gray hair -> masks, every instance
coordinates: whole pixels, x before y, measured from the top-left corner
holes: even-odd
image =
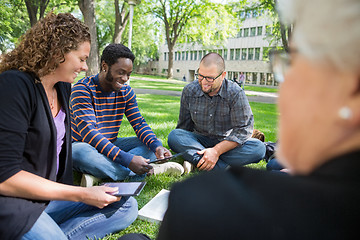
[[[290,24],[294,24],[294,29],[292,39],[298,50],[305,56],[312,60],[321,60],[328,61],[334,64],[337,68],[345,70],[356,71],[360,68],[360,0],[278,0],[277,8],[279,12],[281,20],[285,23]]]

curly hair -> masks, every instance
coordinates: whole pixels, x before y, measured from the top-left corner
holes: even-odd
[[[61,13],[59,14],[49,13],[46,17],[40,20],[22,36],[19,43],[16,48],[0,57],[0,73],[12,69],[17,69],[21,71],[34,73],[39,78],[53,72],[59,65],[61,63],[65,61],[65,54],[78,48],[81,43],[86,42],[90,42],[90,35],[88,27],[75,17],[68,13]]]

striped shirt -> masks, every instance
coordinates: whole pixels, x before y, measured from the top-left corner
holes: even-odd
[[[98,74],[87,77],[80,80],[73,86],[70,101],[70,108],[72,127],[72,135],[73,141],[79,141],[88,143],[97,149],[101,153],[114,161],[118,162],[127,168],[134,155],[124,151],[115,146],[113,143],[117,138],[123,117],[126,116],[134,130],[138,138],[154,152],[158,146],[162,145],[144,119],[140,113],[138,107],[135,94],[132,88],[128,85],[124,85],[119,92],[104,92],[99,83]]]

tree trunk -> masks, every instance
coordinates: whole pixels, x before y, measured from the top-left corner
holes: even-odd
[[[31,27],[35,25],[38,20],[37,15],[38,9],[40,8],[39,20],[40,19],[44,17],[44,15],[45,11],[49,3],[49,0],[25,0],[25,3],[27,10],[31,26]]]
[[[129,18],[129,11],[126,15],[125,2],[123,4],[121,8],[121,12],[119,9],[119,0],[114,0],[115,10],[115,26],[113,38],[113,43],[121,43],[122,35],[124,31]]]
[[[37,21],[37,12],[38,8],[36,4],[31,0],[25,0],[25,2],[29,18],[31,27],[35,25]]]
[[[172,44],[168,44],[168,51],[169,49],[168,58],[169,58],[168,61],[168,71],[167,78],[169,79],[173,78],[173,51],[174,45]]]
[[[84,22],[89,28],[89,29],[91,36],[91,48],[89,58],[87,59],[88,71],[86,72],[86,76],[88,76],[96,74],[99,72],[99,65],[98,48],[97,37],[96,26],[95,11],[94,0],[80,0],[78,1],[79,7],[84,17]]]

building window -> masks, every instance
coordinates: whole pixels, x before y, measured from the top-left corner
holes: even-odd
[[[186,60],[185,59],[185,52],[183,50],[182,55],[182,61]]]
[[[224,49],[223,52],[223,56],[224,60],[227,60],[227,53],[228,55],[227,49]]]
[[[252,73],[252,84],[257,84],[257,73]]]
[[[180,69],[176,69],[177,73],[181,72],[180,71]]]
[[[194,60],[197,60],[197,51],[194,51]]]
[[[237,36],[238,38],[242,37],[242,33],[243,29],[240,29],[238,32]]]
[[[251,80],[251,76],[252,76],[250,72],[246,72],[248,73],[244,73],[245,77],[245,82],[246,84],[250,84]]]
[[[268,86],[272,86],[273,84],[273,74],[271,73],[267,73],[267,78],[266,85]]]
[[[256,34],[256,27],[252,27],[251,29],[250,27],[250,36],[255,36]]]
[[[258,36],[262,35],[262,26],[258,26],[260,27],[257,27],[257,34]]]
[[[253,17],[258,17],[259,15],[259,11],[255,9],[253,11]]]
[[[260,85],[265,85],[265,82],[266,78],[265,80],[266,76],[265,73],[260,73]]]
[[[230,60],[234,60],[234,49],[230,49]]]
[[[247,50],[245,47],[243,50],[242,48],[241,60],[246,60],[247,54]]]
[[[236,54],[235,58],[236,60],[240,60],[241,49],[236,49]]]
[[[249,35],[249,28],[244,28],[244,37],[248,37]]]
[[[167,53],[164,52],[164,61],[168,60],[167,59]]]
[[[190,51],[190,60],[193,60],[193,51]]]
[[[260,48],[255,48],[255,56],[254,60],[259,60],[260,58]]]
[[[189,53],[190,52],[186,51],[186,62],[189,58]]]
[[[249,48],[248,51],[248,60],[253,60],[254,52],[254,48]]]
[[[202,58],[202,50],[200,50],[199,53],[199,60],[203,59]]]

